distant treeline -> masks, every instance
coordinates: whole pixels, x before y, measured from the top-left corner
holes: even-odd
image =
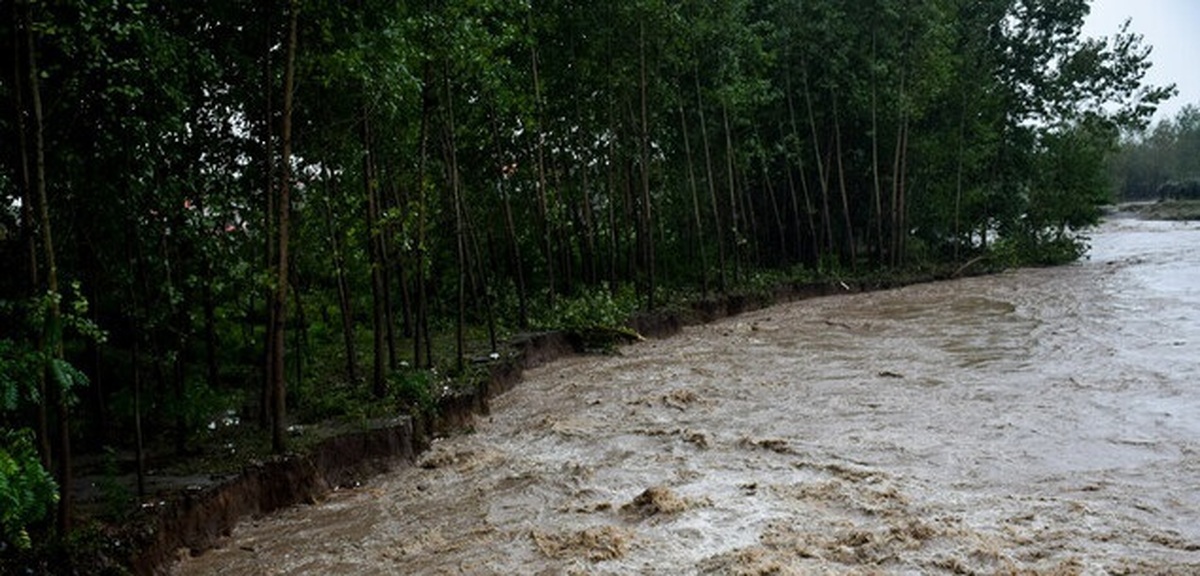
[[[1169,199],[1200,200],[1200,106],[1193,104],[1184,107],[1172,118],[1161,121],[1148,130],[1135,132],[1122,141],[1119,154],[1114,158],[1111,167],[1113,183],[1123,200]]]

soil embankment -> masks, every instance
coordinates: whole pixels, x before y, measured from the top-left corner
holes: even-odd
[[[238,522],[297,504],[314,503],[338,488],[357,486],[368,477],[410,463],[429,447],[431,439],[468,428],[475,417],[490,413],[490,400],[516,386],[525,371],[583,351],[583,343],[575,335],[559,332],[525,334],[511,341],[511,357],[491,364],[488,378],[469,391],[441,398],[434,417],[401,417],[327,439],[307,452],[256,463],[235,476],[183,490],[163,501],[136,523],[138,533],[129,536],[136,550],[131,565],[137,574],[164,573],[179,558],[208,550],[231,532]],[[672,337],[687,325],[705,323],[783,302],[831,294],[858,292],[938,279],[934,274],[897,280],[849,284],[842,282],[780,286],[772,294],[735,295],[696,302],[685,312],[640,314],[629,321],[631,329],[648,338]]]
[[[215,549],[177,565],[177,574],[427,573],[651,573],[1192,574],[1200,572],[1200,501],[1195,479],[1200,473],[1200,395],[1194,347],[1200,336],[1200,226],[1122,220],[1095,233],[1090,259],[1073,266],[1030,270],[777,306],[685,329],[675,337],[623,348],[614,356],[575,356],[525,371],[522,385],[491,401],[491,415],[474,420],[473,432],[436,440],[417,460],[358,489],[330,493],[320,505],[295,507],[241,524]]]

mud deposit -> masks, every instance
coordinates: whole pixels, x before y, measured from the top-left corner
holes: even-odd
[[[1100,574],[1200,574],[1200,225],[1116,220],[1094,235],[1091,259],[1077,265],[797,302],[686,330],[676,337],[625,347],[617,357],[575,357],[527,372],[523,384],[492,402],[491,416],[477,420],[474,432],[439,441],[411,467],[383,476],[361,489],[331,493],[323,502],[244,522],[216,549],[176,565],[176,574]]]

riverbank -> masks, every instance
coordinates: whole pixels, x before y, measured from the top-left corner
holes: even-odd
[[[438,398],[436,409],[425,416],[403,416],[331,435],[302,452],[250,464],[239,474],[228,476],[189,475],[186,486],[142,508],[123,528],[106,531],[113,540],[127,543],[129,568],[136,574],[162,574],[182,556],[202,553],[227,536],[238,522],[296,504],[315,502],[344,487],[357,487],[378,473],[410,465],[436,438],[471,429],[474,418],[490,413],[491,400],[516,386],[524,372],[568,356],[588,353],[589,346],[578,333],[559,332],[520,335],[506,346],[507,352],[487,365],[487,376],[472,388]],[[670,337],[689,325],[707,323],[782,303],[833,294],[859,293],[985,272],[979,265],[966,269],[959,267],[867,279],[786,284],[769,290],[698,301],[684,308],[634,316],[627,324],[636,333],[651,340]]]
[[[671,338],[622,347],[618,356],[577,355],[525,372],[521,385],[494,400],[490,416],[475,419],[472,432],[440,439],[416,461],[359,489],[331,493],[321,505],[296,507],[240,525],[216,549],[178,564],[176,574],[427,573],[877,573],[963,574],[1194,573],[1200,566],[1195,444],[1200,398],[1191,384],[1198,376],[1190,344],[1200,340],[1195,274],[1196,226],[1125,219],[1107,224],[1093,234],[1091,258],[1071,266],[1035,269],[780,305],[693,327]]]

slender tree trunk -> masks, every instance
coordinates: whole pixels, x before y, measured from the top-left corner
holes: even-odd
[[[697,110],[699,115],[702,143],[705,157],[706,175],[710,202],[713,215],[718,251],[718,264],[719,268],[718,281],[718,289],[721,294],[725,294],[727,289],[726,270],[727,268],[725,250],[724,233],[721,220],[710,146],[708,135],[708,130],[704,112],[704,105],[699,80],[699,70],[694,68],[694,79],[697,98]]]
[[[463,373],[465,362],[465,333],[466,285],[468,264],[466,254],[465,232],[457,155],[457,147],[455,135],[456,126],[452,93],[448,69],[443,72],[443,81],[447,119],[445,130],[445,138],[449,163],[448,168],[449,184],[454,208],[455,224],[456,251],[458,268],[457,281],[457,315],[455,335],[456,343],[456,365],[458,373]]]
[[[745,231],[741,229],[737,207],[737,190],[734,172],[734,152],[732,136],[728,115],[728,104],[722,101],[722,119],[724,130],[726,149],[726,161],[727,183],[729,196],[730,216],[733,238],[733,255],[734,281],[739,282],[741,275],[741,247]]]
[[[547,197],[547,184],[544,149],[545,145],[545,129],[542,108],[541,89],[537,49],[534,46],[531,50],[531,60],[533,79],[537,129],[535,137],[536,141],[538,205],[542,226],[541,232],[542,236],[548,286],[548,305],[553,308],[556,302],[556,282],[552,235],[552,226]]]
[[[615,151],[615,139],[610,139],[607,149],[608,160],[607,181],[609,199],[608,206],[609,251],[608,270],[609,285],[614,294],[618,287],[618,264],[620,249],[620,239],[617,229],[616,201],[617,183],[617,159]],[[610,123],[613,127],[614,134],[616,133],[615,120],[610,118]]]
[[[809,190],[803,157],[802,141],[797,123],[794,102],[790,68],[788,68],[786,77],[787,99],[791,131],[796,147],[795,152],[800,181],[800,187],[803,193],[804,201],[804,209],[808,225],[811,250],[812,263],[816,264],[820,258],[820,249],[819,234],[813,217],[814,211]],[[789,186],[792,190],[793,206],[797,211],[797,243],[800,244],[800,229],[798,208],[795,196],[795,186],[789,169]],[[802,253],[800,248],[798,245],[798,253]]]
[[[502,193],[506,232],[508,236],[512,260],[513,272],[515,276],[518,294],[518,326],[523,329],[528,327],[528,308],[523,266],[524,262],[521,253],[520,243],[516,235],[510,196],[504,182],[505,177],[501,176],[497,184]]]
[[[413,367],[432,366],[433,360],[428,325],[428,300],[425,273],[427,222],[426,174],[428,162],[429,125],[433,107],[432,68],[427,64],[425,68],[422,96],[422,117],[420,133],[420,146],[417,175],[418,204],[417,227],[417,243],[415,253],[417,303],[415,316],[416,322],[416,332],[413,339],[414,357]],[[424,353],[424,364],[422,360],[422,346]]]
[[[893,163],[890,222],[891,239],[890,244],[890,262],[894,267],[900,263],[902,244],[902,238],[904,234],[902,213],[903,209],[903,185],[902,180],[903,176],[904,152],[906,137],[907,114],[904,107],[904,102],[906,90],[906,70],[902,68],[900,72],[897,111],[897,120],[896,139]]]
[[[18,10],[18,2],[11,3],[13,22],[13,98],[20,164],[19,184],[21,188],[22,233],[26,247],[28,267],[28,295],[32,298],[39,297],[42,290],[39,266],[37,231],[35,223],[39,218],[33,213],[41,201],[36,192],[30,169],[30,155],[28,139],[28,128],[25,121],[27,111],[24,100],[26,65],[32,61],[32,55],[23,60],[22,47],[30,47],[33,41],[28,39],[32,18],[27,12],[31,9],[28,1],[22,4],[23,10]],[[42,466],[46,470],[52,470],[52,453],[49,423],[48,402],[38,402],[36,408],[37,444]],[[39,398],[47,398],[47,383],[45,371],[38,371],[36,386]],[[45,334],[40,330],[36,337],[37,350],[45,350]],[[36,87],[36,77],[29,77]]]
[[[897,266],[905,261],[908,234],[907,201],[906,197],[907,179],[907,166],[909,131],[909,122],[907,115],[901,127],[902,134],[900,159],[898,204],[897,208],[899,228],[897,236],[897,245],[895,258]]]
[[[644,223],[642,229],[645,235],[645,254],[647,274],[646,310],[653,310],[655,305],[655,245],[653,231],[653,209],[650,188],[650,169],[647,85],[647,72],[644,22],[639,19],[639,44],[640,78],[639,84],[641,127],[640,149],[641,163],[641,186]]]
[[[363,183],[366,200],[366,207],[368,242],[368,258],[370,269],[372,296],[372,390],[377,398],[382,398],[386,393],[387,347],[387,322],[385,302],[385,293],[387,289],[383,273],[384,264],[382,254],[383,246],[377,177],[374,159],[371,128],[369,113],[364,102],[361,112],[361,136],[363,148]]]
[[[62,361],[64,357],[62,337],[62,320],[59,302],[59,284],[48,199],[45,154],[44,123],[40,86],[40,74],[37,62],[31,3],[26,2],[23,18],[27,56],[28,87],[32,107],[35,169],[33,182],[38,204],[41,239],[46,273],[47,291],[52,296],[49,300],[48,323],[50,334],[45,343],[52,361]],[[54,394],[46,396],[54,402],[57,420],[58,460],[57,478],[60,492],[57,521],[59,533],[65,536],[70,532],[73,508],[73,489],[69,410],[69,393],[62,382],[55,382]],[[43,376],[48,381],[54,380],[47,376]]]
[[[958,130],[958,140],[955,191],[954,214],[954,236],[953,257],[956,262],[960,257],[959,247],[962,242],[961,227],[961,207],[963,191],[963,180],[966,149],[966,143],[965,128],[967,116],[967,92],[965,82],[961,88],[960,103],[960,114]]]
[[[412,297],[410,293],[410,285],[407,279],[403,250],[397,250],[394,257],[391,246],[395,244],[394,239],[398,227],[400,233],[406,233],[402,226],[392,223],[387,228],[386,250],[385,259],[388,263],[387,286],[390,293],[394,285],[399,290],[402,328],[401,335],[405,338],[411,338],[415,332],[412,314]],[[395,315],[394,307],[389,303],[388,308],[389,336],[389,359],[392,370],[396,369],[399,358],[399,352],[396,346]],[[389,199],[392,206],[402,209],[407,207],[407,202],[398,178],[390,178]],[[391,280],[393,274],[396,279],[395,284]]]
[[[708,299],[710,287],[707,259],[706,255],[704,231],[698,189],[694,166],[694,161],[687,125],[687,121],[682,101],[678,107],[681,129],[684,145],[688,174],[689,187],[692,203],[695,234],[695,243],[700,260],[702,288],[702,298]]]
[[[297,0],[290,0],[288,6],[289,15],[287,49],[285,68],[281,130],[282,151],[278,225],[278,259],[277,294],[274,304],[276,309],[273,325],[274,341],[272,379],[272,447],[274,452],[281,453],[286,449],[286,409],[285,336],[286,309],[288,288],[290,197],[292,182],[292,118],[294,91],[295,61],[297,38],[298,5]]]
[[[562,220],[552,227],[552,237],[557,241],[556,260],[557,275],[560,280],[560,286],[563,292],[569,294],[574,292],[574,261],[570,232],[571,223],[568,216],[564,216]],[[558,156],[551,163],[549,174],[553,179],[553,185],[548,187],[548,201],[553,214],[566,214],[569,203],[563,197],[569,195],[562,179],[563,170]]]
[[[272,55],[274,42],[273,7],[268,3],[262,3],[265,14],[263,81],[265,112],[262,125],[265,158],[264,167],[264,229],[263,233],[265,264],[267,270],[273,270],[276,264],[276,214],[274,135],[274,100],[273,96],[274,76]],[[275,338],[272,330],[275,323],[274,315],[278,309],[274,303],[275,290],[268,287],[265,296],[266,307],[264,372],[259,408],[260,424],[264,429],[271,426],[271,412],[274,377]]]
[[[326,228],[329,239],[337,285],[340,317],[346,360],[346,378],[351,385],[358,383],[356,342],[354,335],[353,314],[344,256],[339,238],[339,233],[334,226],[329,198],[332,193],[330,186],[333,176],[327,167],[325,173],[327,189],[323,204]]]
[[[581,169],[582,179],[581,188],[580,209],[582,220],[584,237],[581,246],[584,251],[583,258],[585,279],[588,284],[596,284],[599,280],[598,260],[595,217],[591,201],[591,186],[589,176],[589,167],[585,165]]]
[[[883,253],[884,249],[883,221],[884,217],[882,202],[882,189],[880,177],[877,110],[878,109],[877,96],[876,61],[876,36],[873,29],[872,33],[871,60],[871,135],[872,160],[873,194],[875,221],[876,245],[877,262],[882,265],[885,261]]]
[[[474,252],[473,258],[468,251],[468,259],[479,280],[479,286],[475,287],[474,291],[484,303],[489,340],[490,351],[495,353],[498,349],[498,339],[494,304],[491,287],[493,283],[493,278],[484,262],[483,251],[479,241],[476,225],[470,209],[470,203],[464,201],[460,203],[464,225],[467,231],[467,239]],[[492,236],[490,230],[488,236],[489,254],[494,254],[491,240]]]
[[[141,345],[143,334],[146,330],[145,321],[146,313],[137,294],[146,294],[148,290],[148,282],[145,266],[145,260],[142,253],[138,221],[136,217],[131,219],[128,229],[127,245],[131,250],[130,259],[133,264],[135,277],[130,286],[130,300],[133,311],[133,333],[131,351],[135,444],[136,476],[139,497],[145,496],[145,460],[144,437],[142,423],[142,386]]]
[[[822,157],[812,101],[807,71],[806,70],[803,79],[807,112],[812,139],[814,154],[818,172],[818,176],[822,197],[823,222],[825,231],[826,253],[832,253],[834,244],[833,238],[831,212],[829,205],[829,183]]]
[[[846,247],[851,270],[856,270],[857,251],[853,228],[844,168],[843,163],[843,153],[841,139],[840,121],[838,111],[837,96],[831,96],[834,119],[836,150],[835,154],[837,161],[839,185],[846,237]]]
[[[767,191],[773,218],[775,222],[778,235],[779,253],[777,258],[771,261],[780,264],[787,262],[787,240],[786,229],[780,207],[779,207],[775,189],[770,173],[767,160],[767,155],[764,149],[759,156],[763,181]]]
[[[503,164],[504,158],[499,126],[494,111],[488,114],[492,130],[492,138],[496,151],[496,156],[500,161],[496,183],[497,189],[501,197],[506,238],[509,250],[511,271],[516,283],[518,303],[518,327],[524,329],[528,327],[528,314],[527,297],[523,267],[523,261],[520,244],[516,232],[510,195],[506,185],[506,181],[510,175],[510,167]]]

